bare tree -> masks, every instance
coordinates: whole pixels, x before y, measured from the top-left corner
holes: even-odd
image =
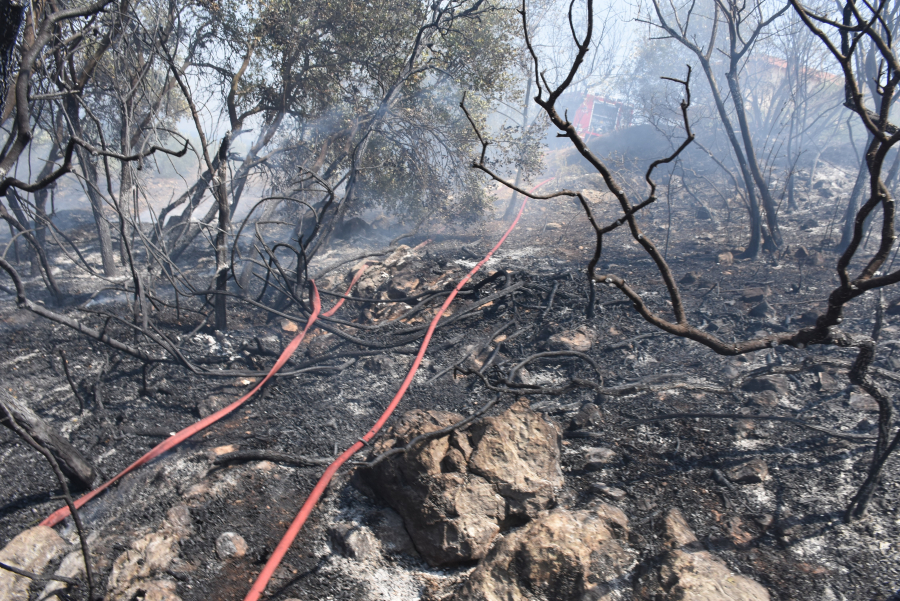
[[[750,221],[750,241],[742,256],[753,257],[758,255],[763,231],[758,194],[764,209],[767,227],[765,241],[774,249],[782,244],[778,225],[776,206],[759,165],[745,109],[745,98],[741,88],[740,73],[742,67],[764,30],[786,11],[787,5],[767,14],[765,10],[768,3],[758,1],[751,4],[729,0],[714,0],[709,31],[695,32],[700,7],[694,0],[683,9],[670,2],[665,8],[658,0],[652,0],[654,16],[644,20],[663,30],[665,34],[689,49],[696,57],[703,71],[713,96],[716,109],[739,166],[747,196]],[[721,52],[727,59],[727,70],[725,74],[727,93],[723,95],[713,63],[713,52]],[[725,48],[719,46],[719,25],[726,26]],[[736,133],[731,114],[726,105],[726,98],[730,98],[740,137]],[[708,35],[708,40],[704,45],[697,40],[697,35]],[[692,28],[692,17],[697,17]]]
[[[574,78],[591,46],[593,9],[593,0],[585,0],[586,18],[584,33],[579,35],[572,20],[573,0],[569,9],[572,36],[577,52],[568,75],[557,85],[550,85],[543,76],[538,55],[532,51],[537,104],[544,110],[556,128],[600,174],[619,208],[620,217],[605,227],[597,223],[587,199],[581,193],[567,190],[542,195],[529,192],[500,177],[485,161],[488,143],[479,133],[482,144],[480,156],[472,165],[505,185],[531,198],[546,199],[569,196],[578,199],[596,236],[595,252],[587,268],[591,288],[600,283],[615,287],[631,301],[635,309],[647,322],[668,333],[695,341],[722,355],[740,355],[781,345],[802,349],[814,344],[858,348],[857,359],[850,373],[850,380],[863,388],[878,401],[880,411],[878,439],[868,473],[846,512],[846,520],[860,516],[865,510],[887,458],[900,444],[900,430],[895,428],[891,400],[869,373],[875,350],[879,323],[873,336],[852,335],[841,327],[845,307],[863,294],[900,282],[900,270],[887,273],[881,271],[896,239],[894,231],[895,203],[881,181],[881,169],[888,150],[900,140],[900,130],[889,122],[889,113],[896,87],[900,80],[900,66],[878,28],[881,4],[864,16],[851,0],[844,5],[842,22],[807,12],[798,0],[791,0],[807,27],[816,33],[840,63],[845,75],[848,108],[857,112],[874,138],[866,156],[872,183],[869,198],[856,214],[853,242],[837,261],[836,270],[840,282],[828,296],[827,307],[813,326],[741,341],[726,341],[692,324],[673,272],[663,254],[638,224],[639,212],[656,201],[656,185],[651,176],[655,168],[676,158],[694,139],[687,113],[690,103],[690,70],[685,80],[672,80],[686,89],[681,109],[686,137],[673,154],[651,164],[645,176],[650,193],[638,203],[629,198],[604,162],[592,153],[571,122],[557,112],[556,103]],[[595,271],[602,253],[604,235],[624,226],[651,259],[664,283],[671,308],[672,317],[650,307],[638,291],[621,276],[613,273],[600,274]],[[853,73],[852,52],[863,37],[869,38],[879,50],[885,65],[877,85],[884,99],[876,111],[867,108]],[[882,222],[877,250],[865,257],[861,247],[866,219],[876,208],[881,210]],[[840,35],[840,44],[835,44],[817,25],[833,27]],[[523,3],[521,11],[525,37],[529,40],[527,12]],[[850,273],[850,263],[855,259],[864,265],[854,277]],[[588,308],[588,316],[593,315],[593,292]]]

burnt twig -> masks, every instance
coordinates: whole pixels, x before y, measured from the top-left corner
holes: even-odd
[[[75,397],[79,404],[80,411],[83,413],[85,408],[84,400],[78,391],[77,386],[72,378],[68,366],[68,362],[64,349],[59,349],[59,355],[60,355],[64,373],[68,383],[72,390]]]
[[[62,582],[74,586],[78,586],[82,583],[75,579],[67,577],[55,575],[42,576],[20,568],[0,562],[0,568],[35,581],[40,583],[52,580]]]
[[[638,424],[678,419],[704,418],[717,419],[730,419],[787,422],[825,434],[831,437],[849,440],[870,442],[875,441],[876,437],[860,434],[851,434],[835,431],[809,423],[801,419],[785,416],[759,415],[705,413],[676,413],[660,415],[648,418],[642,418],[623,423],[621,427],[631,427]]]
[[[223,465],[231,463],[257,460],[261,461],[265,460],[277,463],[284,463],[293,465],[308,466],[326,466],[332,463],[333,459],[288,454],[270,451],[256,450],[247,450],[245,451],[238,451],[222,455],[216,458],[213,462],[214,465]]]

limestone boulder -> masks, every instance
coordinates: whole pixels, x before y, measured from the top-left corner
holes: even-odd
[[[447,565],[478,560],[486,554],[495,537],[509,524],[526,522],[555,502],[555,489],[564,483],[559,464],[560,431],[529,408],[527,402],[518,402],[501,415],[476,422],[465,432],[456,431],[359,471],[355,482],[360,488],[378,498],[399,513],[417,551],[432,565]],[[373,457],[396,447],[404,447],[417,436],[443,428],[461,420],[462,416],[450,412],[414,410],[406,414],[373,449]]]
[[[11,540],[0,552],[0,562],[37,574],[42,574],[50,562],[60,556],[68,547],[67,543],[51,528],[44,526],[36,526],[20,533]],[[0,570],[0,599],[28,599],[30,587],[32,580],[5,570]]]
[[[718,601],[725,599],[736,601],[768,601],[770,597],[766,589],[756,582],[745,577],[734,574],[725,564],[706,551],[692,552],[676,550],[670,552],[660,569],[660,578],[668,595],[664,598],[674,601]]]
[[[554,501],[554,488],[564,484],[560,464],[560,433],[557,427],[544,419],[541,414],[530,410],[528,402],[519,402],[501,415],[484,419],[470,429],[473,450],[468,462],[468,471],[487,480],[506,501],[507,517],[531,518]]]
[[[768,467],[762,459],[756,458],[735,466],[729,469],[726,473],[729,479],[733,482],[741,484],[750,484],[764,482],[768,477]]]
[[[628,548],[625,539],[628,529],[627,519],[622,511],[604,503],[594,508],[575,511],[560,508],[545,514],[520,529],[505,536],[496,544],[452,599],[456,601],[529,601],[533,599],[548,601],[610,601],[630,598],[630,574],[636,564],[637,554]]]
[[[240,534],[233,532],[223,532],[216,540],[215,546],[217,555],[222,561],[235,557],[241,557],[245,556],[248,550],[248,546],[245,540]]]

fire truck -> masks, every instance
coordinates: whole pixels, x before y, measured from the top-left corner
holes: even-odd
[[[587,142],[593,137],[598,137],[631,125],[633,116],[632,108],[619,101],[613,100],[598,95],[586,94],[575,112],[573,123],[578,134]]]

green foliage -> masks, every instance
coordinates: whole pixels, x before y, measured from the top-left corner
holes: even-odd
[[[375,4],[353,0],[338,3],[326,0],[299,3],[278,1],[260,5],[233,1],[202,5],[217,21],[209,27],[228,33],[229,44],[208,48],[207,55],[227,49],[232,59],[222,75],[233,74],[249,51],[253,55],[236,93],[238,112],[258,111],[265,123],[272,122],[278,110],[286,111],[285,123],[272,145],[282,151],[269,161],[268,174],[279,189],[293,194],[307,188],[308,170],[327,177],[331,185],[338,185],[353,166],[359,170],[353,204],[347,215],[378,207],[409,219],[419,219],[422,214],[475,217],[488,206],[480,180],[467,169],[475,139],[458,106],[463,90],[471,90],[492,102],[505,96],[511,87],[508,64],[515,41],[516,16],[513,10],[495,3],[483,3],[475,15],[445,21],[436,32],[422,26],[434,18],[429,5],[410,0],[390,0]],[[479,3],[468,1],[455,3],[459,11]],[[353,152],[364,143],[365,153],[356,157]],[[256,45],[240,48],[239,39]]]

